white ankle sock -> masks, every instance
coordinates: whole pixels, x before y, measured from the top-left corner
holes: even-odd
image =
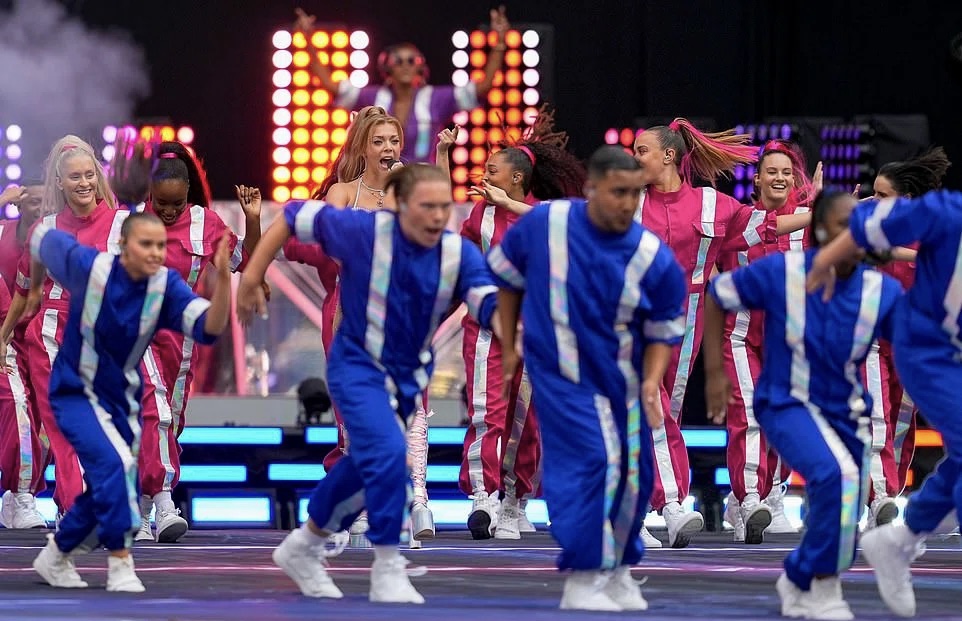
[[[374,545],[373,548],[376,561],[390,561],[400,556],[399,547],[395,545]]]
[[[171,495],[171,491],[162,491],[153,496],[153,501],[156,508],[159,511],[173,512],[176,508]]]

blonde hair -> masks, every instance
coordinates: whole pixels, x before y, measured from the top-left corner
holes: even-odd
[[[67,203],[66,197],[62,189],[57,185],[61,177],[63,164],[67,160],[82,155],[89,157],[93,163],[97,177],[96,200],[106,202],[111,209],[116,209],[116,200],[109,186],[103,166],[96,156],[93,148],[85,141],[74,135],[67,135],[53,144],[45,163],[45,169],[43,199],[43,213],[48,214],[59,213]]]

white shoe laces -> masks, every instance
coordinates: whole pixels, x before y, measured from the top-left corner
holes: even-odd
[[[349,531],[339,531],[329,536],[325,544],[324,548],[320,550],[322,559],[332,558],[340,555],[346,548],[350,541],[350,535]]]

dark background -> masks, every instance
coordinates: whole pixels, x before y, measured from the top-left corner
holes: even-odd
[[[950,60],[949,41],[962,30],[962,2],[826,2],[705,0],[646,2],[637,0],[567,3],[554,0],[517,0],[506,5],[512,23],[548,22],[555,28],[554,78],[558,125],[570,133],[572,148],[583,158],[602,142],[605,128],[630,125],[636,117],[677,115],[715,118],[722,127],[772,116],[853,116],[857,114],[927,114],[933,143],[944,145],[956,164],[946,185],[962,186],[962,66]],[[487,10],[496,3],[472,0],[430,1],[207,0],[150,2],[138,0],[65,0],[63,4],[90,25],[126,29],[145,50],[151,73],[152,94],[137,107],[139,117],[165,117],[196,128],[196,148],[205,159],[216,198],[230,197],[233,183],[269,184],[270,153],[271,33],[292,23],[296,5],[318,16],[318,20],[366,28],[372,35],[372,52],[394,41],[413,41],[425,52],[437,82],[450,76],[451,32],[487,23]]]

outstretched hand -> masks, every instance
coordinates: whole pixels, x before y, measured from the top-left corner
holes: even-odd
[[[260,189],[256,187],[241,185],[235,185],[236,196],[246,217],[259,218],[261,214],[261,207],[262,201]]]
[[[504,36],[511,27],[506,15],[506,8],[504,5],[500,5],[497,9],[490,9],[490,29],[498,34],[500,43],[504,43]]]
[[[316,16],[307,14],[304,10],[299,7],[295,8],[296,18],[293,30],[296,32],[308,33],[313,31],[316,20]]]

